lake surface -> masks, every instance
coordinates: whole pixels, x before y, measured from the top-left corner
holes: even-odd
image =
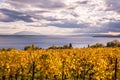
[[[104,37],[82,37],[76,36],[72,37],[60,36],[32,36],[28,35],[24,36],[20,35],[22,36],[12,36],[8,35],[10,36],[6,35],[8,36],[0,36],[0,48],[8,48],[13,47],[18,49],[22,49],[25,47],[23,46],[34,44],[39,47],[46,48],[50,47],[52,45],[61,46],[67,44],[72,43],[73,47],[77,48],[80,47],[87,47],[89,43],[90,44],[101,43],[105,44],[106,42],[111,41],[116,39],[120,41],[120,38]]]

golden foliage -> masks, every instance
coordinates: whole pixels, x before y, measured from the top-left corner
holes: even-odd
[[[85,78],[87,80],[112,80],[112,79],[114,75],[114,65],[116,57],[118,60],[118,69],[120,69],[120,61],[119,63],[120,55],[120,48],[93,48],[95,49],[89,48],[86,48],[82,49],[55,49],[43,50],[45,49],[38,50],[34,50],[28,51],[20,50],[4,51],[0,51],[0,77],[2,78],[3,75],[7,77],[8,79],[9,75],[13,75],[13,76],[17,74],[19,76],[23,75],[24,76],[28,77],[32,77],[33,67],[34,67],[35,78],[41,78],[41,80],[45,78],[45,79],[47,78],[51,80],[55,78],[55,80],[64,79],[72,80],[76,78],[78,80],[84,79]],[[33,64],[34,62],[34,66]]]

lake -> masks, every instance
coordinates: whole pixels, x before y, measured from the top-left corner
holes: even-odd
[[[73,47],[77,48],[80,47],[87,47],[89,43],[90,44],[101,43],[105,44],[106,42],[111,41],[116,39],[120,41],[120,38],[106,37],[86,37],[72,36],[74,37],[66,36],[39,36],[31,35],[33,36],[29,35],[22,35],[18,36],[14,35],[10,36],[12,35],[8,35],[4,36],[6,35],[2,36],[4,35],[0,36],[0,48],[8,48],[13,47],[18,49],[22,49],[25,47],[23,46],[34,44],[39,47],[46,48],[50,47],[52,45],[60,46],[65,45],[71,43],[72,43]]]

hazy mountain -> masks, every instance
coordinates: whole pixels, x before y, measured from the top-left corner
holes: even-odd
[[[100,35],[95,35],[92,37],[120,37],[120,35],[112,35],[106,34],[102,34]]]
[[[23,31],[15,33],[12,35],[42,35],[40,33],[29,31]]]

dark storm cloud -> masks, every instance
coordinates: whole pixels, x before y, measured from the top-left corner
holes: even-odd
[[[8,18],[0,19],[1,22],[10,22],[19,21],[30,22],[34,22],[31,20],[31,16],[25,14],[21,12],[16,11],[7,9],[0,9],[0,12],[7,16],[8,16]]]

